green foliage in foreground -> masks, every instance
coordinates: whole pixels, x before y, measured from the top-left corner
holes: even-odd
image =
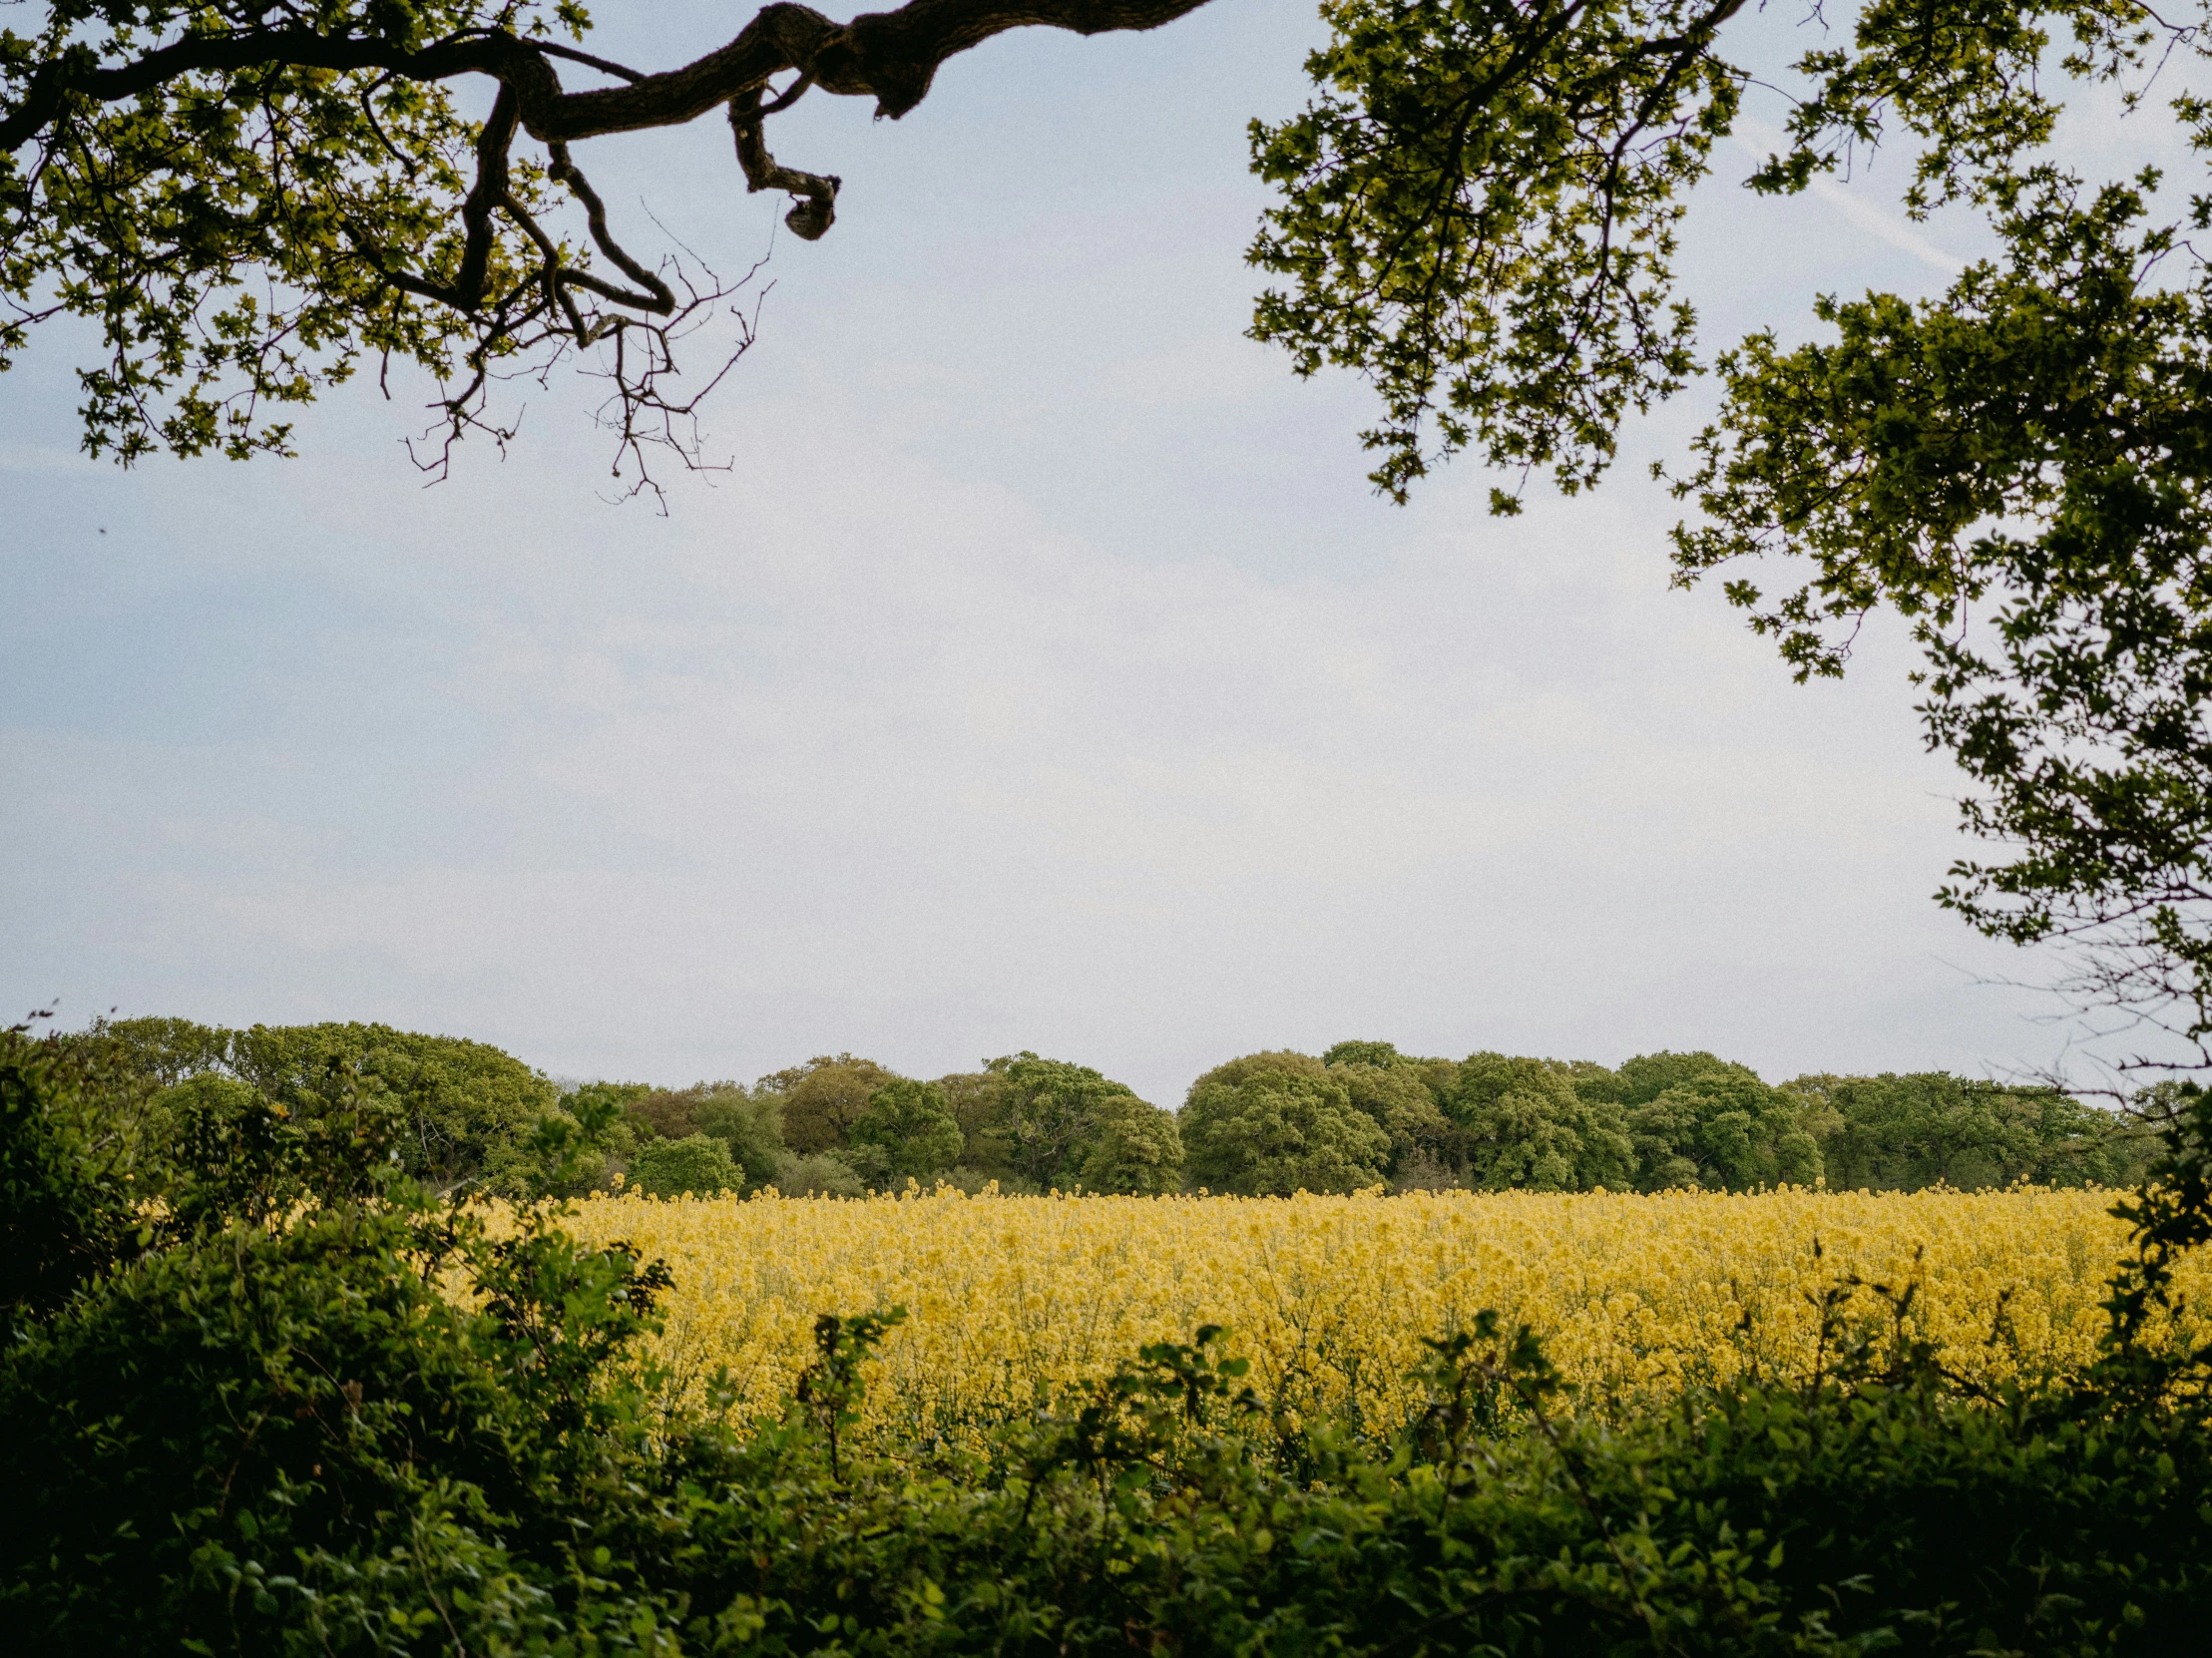
[[[158,1145],[68,1044],[0,1036],[0,1220],[11,1250],[0,1367],[0,1618],[26,1649],[89,1654],[745,1653],[795,1655],[1235,1653],[2160,1654],[2196,1651],[2212,1596],[2211,1351],[2173,1351],[2155,1338],[2176,1255],[2212,1237],[2212,1102],[2185,1101],[2154,1182],[2126,1208],[2142,1248],[2114,1279],[2112,1341],[2094,1369],[2000,1399],[1962,1391],[1891,1325],[1857,1323],[1841,1293],[1827,1307],[1834,1359],[1812,1384],[1744,1383],[1616,1422],[1579,1413],[1531,1335],[1490,1318],[1431,1345],[1424,1410],[1405,1423],[1299,1422],[1258,1395],[1215,1331],[1145,1349],[1105,1385],[1002,1433],[980,1458],[917,1444],[895,1457],[856,1454],[848,1430],[894,1312],[817,1323],[818,1358],[780,1415],[741,1424],[681,1414],[634,1352],[667,1279],[625,1248],[583,1250],[536,1213],[495,1237],[469,1203],[431,1198],[389,1155],[406,1119],[370,1092],[303,1119],[218,1096]],[[546,1187],[617,1120],[610,1104],[533,1136]],[[170,1202],[143,1209],[131,1188],[158,1174]]]

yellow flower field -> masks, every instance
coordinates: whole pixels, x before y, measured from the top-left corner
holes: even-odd
[[[1563,1371],[1602,1399],[1728,1378],[1754,1363],[1771,1373],[1802,1374],[1816,1350],[1816,1295],[1851,1273],[1898,1288],[1918,1280],[1914,1325],[1957,1368],[1987,1378],[2089,1358],[2102,1327],[2102,1285],[2126,1243],[2108,1192],[2033,1190],[1863,1195],[1790,1189],[1765,1195],[1453,1193],[1278,1199],[964,1196],[947,1191],[863,1200],[602,1198],[578,1205],[570,1229],[592,1242],[625,1238],[675,1273],[661,1354],[690,1392],[725,1367],[742,1412],[773,1409],[809,1358],[813,1317],[905,1305],[908,1321],[886,1341],[867,1409],[876,1433],[965,1437],[994,1421],[1029,1413],[1157,1339],[1187,1339],[1199,1324],[1227,1325],[1263,1398],[1296,1409],[1352,1407],[1376,1427],[1403,1421],[1421,1341],[1490,1308],[1537,1327]],[[2009,1340],[1991,1342],[2003,1291]],[[1862,1291],[1853,1306],[1878,1313],[1879,1299]]]

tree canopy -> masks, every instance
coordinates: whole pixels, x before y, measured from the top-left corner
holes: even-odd
[[[133,1146],[157,1161],[258,1154],[239,1137],[269,1114],[312,1132],[367,1110],[382,1114],[399,1173],[451,1192],[580,1194],[628,1185],[656,1194],[721,1191],[853,1197],[945,1181],[967,1190],[1158,1195],[1198,1188],[1258,1195],[1367,1189],[1751,1190],[1783,1184],[1873,1188],[2129,1185],[2142,1174],[2153,1140],[2142,1124],[2052,1089],[1939,1073],[1811,1074],[1772,1086],[1750,1067],[1704,1050],[1656,1050],[1617,1065],[1480,1050],[1459,1061],[1406,1053],[1386,1041],[1342,1041],[1318,1055],[1281,1047],[1234,1056],[1195,1078],[1178,1113],[1160,1109],[1096,1068],[1023,1050],[934,1080],[902,1076],[878,1061],[841,1051],[743,1083],[724,1079],[675,1088],[593,1080],[566,1089],[490,1044],[356,1024],[226,1030],[175,1019],[105,1021],[59,1047],[98,1096],[136,1100],[130,1119],[105,1126],[123,1180]],[[2168,1081],[2135,1100],[2140,1116],[2168,1123],[2197,1095]],[[591,1145],[565,1144],[589,1123]]]
[[[170,1105],[206,1094],[205,1079],[226,1078],[294,1114],[322,1116],[357,1094],[391,1103],[405,1124],[393,1140],[407,1173],[440,1190],[479,1180],[504,1190],[515,1183],[531,1125],[557,1104],[557,1090],[545,1077],[495,1046],[462,1038],[402,1032],[380,1024],[337,1023],[225,1030],[165,1018],[102,1023],[95,1034],[130,1071],[168,1089],[153,1098],[157,1121],[175,1114]]]
[[[157,451],[241,457],[288,447],[287,411],[370,362],[410,359],[439,379],[442,435],[422,464],[442,468],[448,442],[474,428],[509,437],[484,406],[492,376],[594,351],[612,389],[605,417],[618,435],[617,471],[642,482],[649,447],[684,448],[684,424],[702,392],[670,393],[675,347],[741,286],[673,255],[637,251],[573,157],[579,141],[722,116],[747,190],[789,193],[792,233],[813,240],[831,227],[840,180],[780,164],[766,146],[765,123],[810,91],[873,100],[877,115],[897,119],[921,103],[944,60],[1015,26],[1052,26],[1084,33],[1152,28],[1203,0],[924,0],[843,23],[786,0],[764,6],[723,46],[689,63],[639,70],[580,49],[591,20],[580,0],[45,0],[29,32],[0,34],[0,367],[40,321],[72,313],[98,325],[105,358],[81,370],[85,446],[126,461]],[[491,100],[481,121],[464,113],[472,87]]]
[[[1840,674],[1870,614],[1901,617],[1921,648],[1924,733],[1967,773],[1964,825],[1996,852],[1959,861],[1939,897],[1985,932],[2023,943],[2056,936],[2078,945],[2077,995],[2165,1023],[2202,1045],[2212,1031],[2212,737],[2203,715],[2212,669],[2206,549],[2212,452],[2206,402],[2212,291],[2190,233],[2212,223],[2212,195],[2146,165],[2104,178],[2084,163],[2114,153],[2111,110],[2164,126],[2176,155],[2212,147],[2212,104],[2198,90],[2208,35],[2200,12],[2165,14],[2128,0],[1868,0],[1849,15],[1807,14],[1808,46],[1778,79],[1790,106],[1784,143],[1747,181],[1764,196],[1791,195],[1884,145],[1907,152],[1904,211],[1978,219],[1991,249],[1935,298],[1820,296],[1804,344],[1769,326],[1707,361],[1673,266],[1689,202],[1758,76],[1730,43],[1743,0],[1326,0],[1332,40],[1308,65],[1319,95],[1295,118],[1254,127],[1254,163],[1280,193],[1251,255],[1280,281],[1260,300],[1255,335],[1284,345],[1300,373],[1351,367],[1378,391],[1376,484],[1400,500],[1436,461],[1466,449],[1520,476],[1545,468],[1569,493],[1594,484],[1612,461],[1621,420],[1716,369],[1719,409],[1668,478],[1693,513],[1673,531],[1678,582],[1714,575],[1800,677]],[[2067,142],[2069,102],[2106,122],[2094,146]],[[1495,511],[1519,511],[1518,487],[1493,492]]]

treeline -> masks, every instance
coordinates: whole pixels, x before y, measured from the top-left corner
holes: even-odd
[[[1805,1076],[1777,1085],[1707,1051],[1646,1053],[1616,1066],[1479,1051],[1459,1060],[1403,1054],[1387,1041],[1342,1041],[1318,1055],[1275,1049],[1234,1058],[1197,1077],[1173,1113],[1094,1068],[1025,1051],[938,1078],[914,1078],[852,1053],[821,1055],[748,1084],[726,1079],[677,1088],[598,1080],[564,1090],[516,1058],[484,1043],[357,1024],[223,1030],[175,1020],[143,1019],[100,1024],[89,1036],[156,1092],[153,1120],[182,1119],[189,1105],[256,1098],[311,1111],[339,1085],[393,1101],[409,1126],[398,1147],[408,1174],[440,1190],[471,1182],[519,1195],[531,1166],[530,1137],[543,1118],[613,1111],[613,1126],[577,1177],[578,1188],[852,1196],[942,1181],[966,1189],[1153,1194],[1194,1189],[1257,1195],[1368,1189],[1746,1190],[1786,1183],[1875,1190],[2136,1183],[2154,1144],[2141,1127],[2048,1086],[2005,1085],[1943,1073]]]

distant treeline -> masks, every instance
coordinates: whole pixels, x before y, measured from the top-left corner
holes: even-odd
[[[729,1079],[676,1088],[598,1080],[567,1089],[489,1044],[353,1023],[227,1031],[165,1018],[98,1024],[85,1039],[109,1044],[156,1092],[157,1117],[205,1119],[182,1105],[261,1098],[313,1112],[345,1089],[375,1093],[405,1107],[407,1171],[434,1185],[518,1189],[534,1124],[590,1101],[622,1108],[606,1150],[583,1176],[584,1187],[853,1195],[942,1181],[970,1190],[1159,1193],[1196,1189],[1249,1194],[1462,1188],[1559,1190],[1753,1189],[1785,1182],[1857,1189],[2134,1183],[2154,1143],[2127,1119],[2044,1086],[2004,1085],[1938,1072],[1862,1076],[1808,1075],[1776,1086],[1713,1053],[1660,1051],[1608,1066],[1481,1051],[1459,1061],[1402,1054],[1388,1041],[1342,1041],[1318,1055],[1279,1049],[1237,1057],[1200,1075],[1172,1113],[1090,1067],[1025,1051],[934,1079],[911,1078],[852,1053],[824,1054],[746,1085]]]

